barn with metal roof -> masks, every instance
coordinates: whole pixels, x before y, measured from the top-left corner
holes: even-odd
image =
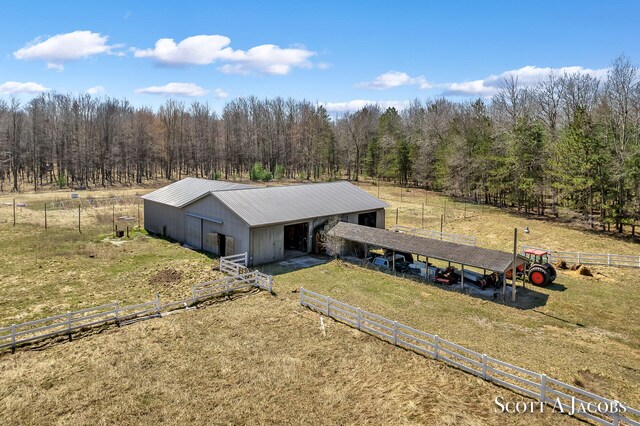
[[[221,256],[248,252],[249,263],[253,265],[270,262],[300,254],[312,252],[318,245],[318,234],[332,218],[361,225],[385,228],[385,208],[387,204],[348,182],[318,183],[286,186],[262,187],[202,179],[186,178],[143,196],[145,208],[145,230],[172,238],[197,249],[207,251]]]

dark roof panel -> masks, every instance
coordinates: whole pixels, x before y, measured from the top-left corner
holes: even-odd
[[[513,254],[501,251],[465,245],[381,229],[363,226],[344,222],[340,222],[328,232],[331,234],[347,240],[398,251],[422,255],[442,260],[497,272],[504,272],[512,268]],[[522,256],[518,256],[517,265],[526,262]]]

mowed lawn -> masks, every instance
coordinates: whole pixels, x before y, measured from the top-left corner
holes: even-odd
[[[564,415],[508,416],[495,414],[493,400],[498,395],[518,400],[515,394],[449,367],[398,348],[329,319],[326,336],[321,332],[318,314],[299,307],[297,289],[301,286],[383,315],[492,356],[619,400],[637,408],[640,404],[640,321],[638,317],[640,270],[592,267],[595,277],[582,277],[573,272],[561,272],[554,289],[536,289],[546,302],[534,309],[486,301],[339,261],[292,272],[275,264],[260,268],[275,274],[274,297],[262,292],[118,329],[112,328],[68,342],[48,343],[43,347],[0,353],[0,417],[12,424],[46,423],[125,424],[184,421],[197,424],[254,422],[277,423],[512,424],[556,424],[574,421]],[[46,230],[38,224],[11,226],[10,208],[0,209],[0,245],[6,266],[0,270],[0,326],[109,302],[137,303],[153,299],[158,291],[164,301],[184,298],[194,283],[218,277],[216,260],[139,231],[124,243],[110,238],[111,211],[94,212],[80,235],[72,227]],[[526,244],[569,250],[601,251],[601,247],[612,247],[611,252],[635,253],[637,245],[556,224],[469,206],[466,220],[457,209],[445,225],[445,231],[474,234],[481,246],[510,250],[513,227],[531,228]],[[400,207],[400,224],[421,226],[421,203],[417,198],[394,202],[390,187],[386,200]],[[440,221],[435,207],[424,227],[438,230]],[[395,222],[393,207],[387,210],[387,223]],[[445,198],[429,194],[434,206]],[[403,224],[402,207],[408,210]]]

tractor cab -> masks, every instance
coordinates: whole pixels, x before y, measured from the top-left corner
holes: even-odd
[[[544,250],[534,249],[526,249],[524,252],[525,256],[528,258],[530,263],[546,264],[550,262],[548,262],[548,258],[549,252]]]

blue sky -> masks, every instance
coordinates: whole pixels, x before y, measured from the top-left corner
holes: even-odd
[[[331,111],[339,112],[355,108],[365,101],[377,101],[385,105],[401,105],[414,98],[490,96],[503,77],[513,74],[526,84],[533,84],[552,69],[560,73],[566,71],[606,75],[606,69],[617,55],[626,54],[636,65],[640,60],[640,39],[637,20],[640,12],[639,1],[461,1],[241,2],[51,1],[4,2],[0,18],[0,96],[26,98],[42,90],[78,93],[91,89],[94,94],[128,98],[133,104],[157,107],[170,96],[188,102],[195,100],[206,101],[219,111],[226,100],[240,96],[291,97],[325,103]]]

